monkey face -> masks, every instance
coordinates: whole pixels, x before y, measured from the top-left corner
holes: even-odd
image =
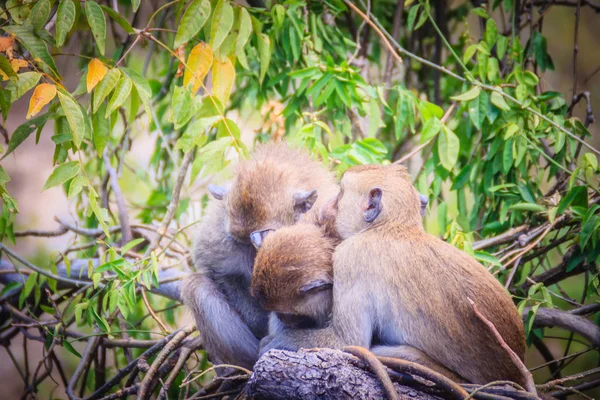
[[[279,175],[273,176],[271,169],[264,169],[263,174],[258,178],[250,178],[247,173],[239,173],[230,191],[212,186],[208,188],[216,199],[226,201],[227,212],[226,229],[233,238],[243,243],[250,244],[250,236],[252,232],[268,229],[274,229],[295,224],[300,219],[302,215],[310,210],[317,199],[318,195],[316,190],[293,189],[289,190],[285,189],[285,180]]]
[[[259,300],[267,310],[287,314],[306,316],[319,320],[328,314],[331,308],[332,286],[332,256],[335,243],[323,233],[319,227],[309,224],[301,223],[296,225],[282,228],[265,236],[256,256],[250,293]]]
[[[341,179],[340,192],[335,202],[336,228],[341,238],[346,239],[371,227],[376,226],[386,221],[394,220],[408,227],[414,225],[422,227],[421,216],[427,201],[421,198],[413,186],[404,166],[394,165],[383,166],[371,165],[350,168]]]

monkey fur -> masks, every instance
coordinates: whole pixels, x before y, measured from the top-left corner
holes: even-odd
[[[249,160],[240,162],[229,189],[210,185],[209,190],[215,199],[209,205],[197,231],[194,241],[193,257],[196,272],[189,275],[183,283],[182,298],[193,314],[205,348],[213,363],[226,363],[251,368],[258,357],[259,340],[268,333],[268,312],[250,294],[252,268],[256,252],[249,238],[252,232],[292,225],[299,221],[316,222],[322,204],[337,192],[337,185],[333,175],[304,151],[294,149],[284,143],[276,144],[258,145]]]
[[[492,322],[508,346],[523,360],[525,349],[524,328],[517,310],[510,297],[499,282],[481,265],[470,256],[447,243],[425,232],[421,222],[419,194],[414,190],[404,166],[364,166],[351,168],[344,174],[337,199],[328,203],[324,214],[335,214],[336,228],[343,241],[335,250],[333,260],[333,310],[330,324],[326,328],[305,330],[287,329],[265,341],[261,352],[274,348],[296,350],[301,347],[341,347],[355,345],[371,348],[378,355],[397,356],[429,366],[433,363],[443,365],[462,380],[482,384],[497,380],[510,380],[523,384],[524,378],[507,353],[497,342],[492,332],[475,314],[469,300],[473,300],[482,314]]]
[[[338,242],[334,237],[327,236],[324,228],[308,223],[300,223],[293,226],[285,227],[269,234],[263,241],[257,252],[252,278],[251,293],[268,310],[273,312],[270,319],[269,334],[276,334],[282,327],[295,328],[324,328],[329,319],[332,306],[332,291],[333,277],[332,258],[334,249]]]

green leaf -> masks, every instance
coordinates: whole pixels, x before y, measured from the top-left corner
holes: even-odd
[[[248,12],[245,7],[238,7],[238,18],[239,22],[238,35],[236,43],[236,55],[238,55],[238,59],[240,53],[244,52],[244,48],[250,37],[252,30],[252,23],[251,18]]]
[[[488,107],[488,103],[489,95],[486,91],[482,91],[479,96],[470,101],[468,105],[468,109],[470,118],[473,123],[478,130],[481,129],[486,117]]]
[[[485,19],[489,19],[490,18],[488,14],[484,9],[480,7],[475,7],[477,8],[473,8],[471,11],[478,16]]]
[[[102,80],[96,87],[94,92],[92,112],[94,114],[97,112],[100,106],[108,95],[114,88],[119,80],[121,76],[121,72],[116,68],[112,68],[108,72]]]
[[[466,64],[469,62],[477,50],[478,48],[479,47],[475,44],[471,44],[465,51],[463,57],[463,63]]]
[[[41,62],[49,68],[51,73],[55,75],[55,77],[59,77],[58,71],[52,57],[48,51],[47,47],[44,41],[34,33],[31,26],[21,26],[14,25],[2,27],[4,30],[11,34],[16,35],[18,39],[29,52],[30,52],[34,59],[37,58],[41,60]]]
[[[498,59],[502,60],[503,59],[505,54],[508,47],[508,38],[504,36],[500,35],[497,40],[496,51],[498,58]]]
[[[504,147],[503,151],[502,160],[503,173],[506,175],[510,170],[513,164],[513,139],[510,139],[504,143]]]
[[[110,126],[109,119],[105,117],[105,106],[102,102],[98,113],[94,114],[92,118],[92,133],[94,145],[95,146],[98,157],[102,158],[104,151],[106,145],[109,139],[110,135]]]
[[[492,255],[486,252],[480,251],[475,251],[473,255],[474,258],[479,261],[489,263],[495,266],[502,266],[502,265],[498,259]]]
[[[2,158],[3,159],[9,154],[17,148],[33,131],[44,125],[49,118],[51,113],[46,113],[30,120],[19,126],[14,132],[11,137],[9,142],[7,151]]]
[[[108,104],[106,112],[105,117],[107,117],[114,111],[123,105],[127,99],[128,99],[133,86],[132,80],[125,76],[122,76],[118,83],[110,100]]]
[[[81,175],[77,175],[76,177],[71,180],[69,187],[68,194],[68,198],[70,199],[75,196],[82,191],[83,188],[87,186],[88,181],[85,177]]]
[[[539,83],[539,79],[533,72],[529,71],[525,71],[523,75],[523,77],[524,83],[530,86],[535,87]]]
[[[71,343],[66,340],[65,339],[62,343],[64,348],[71,353],[79,358],[82,358],[81,354],[73,347]]]
[[[152,91],[150,86],[145,78],[136,71],[130,68],[123,67],[121,69],[123,73],[129,77],[132,81],[143,103],[147,103],[151,99],[152,95]]]
[[[495,82],[499,74],[499,64],[497,59],[493,57],[488,58],[487,71],[487,78],[491,83]]]
[[[498,29],[496,25],[495,21],[493,18],[489,18],[486,22],[486,29],[484,35],[484,39],[485,41],[488,45],[490,49],[493,47],[497,39],[498,35]]]
[[[261,84],[267,72],[269,65],[271,57],[270,41],[269,37],[265,34],[260,33],[257,37],[257,42],[259,54],[260,62],[260,74],[259,81]]]
[[[138,9],[140,5],[141,1],[142,0],[132,0],[132,7],[134,12],[136,12]]]
[[[513,123],[512,123],[508,125],[508,126],[505,133],[504,138],[506,140],[510,139],[519,129],[519,127],[517,124]]]
[[[491,94],[491,98],[490,99],[492,103],[493,104],[500,109],[505,111],[510,110],[510,107],[506,102],[501,94],[495,91],[494,90]]]
[[[588,153],[584,154],[584,162],[590,167],[594,170],[597,170],[598,168],[598,161],[595,155],[591,153]]]
[[[18,75],[18,79],[16,82],[10,81],[6,88],[6,89],[10,94],[10,102],[13,103],[17,100],[27,92],[36,86],[38,82],[42,75],[38,72],[30,71]]]
[[[131,241],[123,246],[122,247],[120,252],[122,257],[127,251],[128,251],[132,249],[139,244],[145,241],[147,239],[142,238],[138,238]]]
[[[0,55],[0,68],[4,74],[8,76],[10,78],[17,78],[17,74],[16,74],[7,58],[2,55]]]
[[[38,274],[37,272],[32,272],[27,279],[22,290],[19,301],[20,307],[22,307],[24,301],[28,298],[32,291],[34,287],[36,282],[37,282]]]
[[[509,209],[517,211],[543,212],[546,211],[546,208],[540,205],[532,203],[520,202],[521,203],[514,204],[509,207]]]
[[[212,19],[210,34],[210,42],[211,48],[215,51],[219,48],[232,28],[234,20],[234,15],[233,10],[228,0],[219,0],[215,8]]]
[[[547,69],[554,70],[553,62],[547,51],[547,40],[541,33],[536,30],[533,34],[532,45],[532,49],[535,56],[536,63],[537,63],[543,73]]]
[[[71,95],[58,91],[57,94],[73,135],[73,142],[76,147],[80,148],[84,137],[87,136],[89,126],[87,118],[79,105]]]
[[[97,45],[99,50],[100,54],[105,55],[106,26],[106,22],[104,14],[102,9],[97,3],[92,0],[86,0],[85,5],[85,12],[88,22]]]
[[[49,0],[39,0],[35,4],[31,10],[29,15],[27,19],[27,23],[29,24],[36,30],[42,29],[48,18],[50,14],[50,10],[51,6]]]
[[[80,171],[80,165],[78,161],[70,161],[72,162],[67,162],[56,167],[44,185],[43,190],[46,190],[50,188],[64,183],[75,176]]]
[[[72,0],[61,0],[57,10],[56,29],[56,33],[55,38],[57,47],[62,47],[68,33],[71,29],[75,21],[76,11],[75,5]]]
[[[442,124],[437,117],[432,117],[424,123],[420,139],[420,143],[424,143],[430,140],[436,136],[442,128]]]
[[[118,13],[113,9],[109,7],[104,5],[100,5],[101,8],[116,22],[129,34],[134,34],[135,32],[133,28],[127,20],[122,15]],[[136,2],[139,4],[139,1]]]
[[[417,14],[418,11],[420,7],[420,4],[414,4],[409,11],[408,15],[407,24],[408,31],[412,31],[413,29]]]
[[[194,112],[193,101],[191,92],[185,88],[180,86],[176,86],[173,92],[171,106],[173,114],[173,120],[175,127],[175,129],[179,129],[187,123],[191,118]]]
[[[446,169],[450,171],[454,166],[458,159],[460,147],[460,142],[457,136],[449,129],[445,126],[443,126],[442,133],[438,138],[438,151],[442,165]]]
[[[182,44],[187,42],[197,34],[204,25],[210,16],[211,9],[210,0],[194,0],[188,7],[184,13],[178,28],[174,43],[174,47],[178,49]]]
[[[597,233],[598,227],[600,223],[598,215],[593,215],[588,219],[586,220],[581,229],[580,238],[580,246],[582,250],[585,248],[587,243],[594,233]]]
[[[206,130],[214,125],[220,118],[219,116],[214,116],[212,117],[197,119],[189,124],[181,138],[178,139],[176,143],[176,148],[181,150],[186,153],[191,150],[194,145],[198,145],[200,147],[207,141]]]
[[[468,91],[456,96],[451,97],[451,99],[458,101],[467,101],[472,100],[479,96],[481,89],[477,86],[475,86],[469,90]]]

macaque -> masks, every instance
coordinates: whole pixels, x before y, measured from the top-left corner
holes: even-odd
[[[352,345],[370,348],[376,355],[402,357],[428,366],[441,365],[462,380],[481,384],[497,380],[511,380],[524,385],[524,378],[507,353],[498,343],[493,333],[476,315],[469,300],[473,300],[478,309],[496,328],[509,347],[523,360],[525,349],[524,328],[517,310],[510,297],[499,282],[481,265],[470,256],[447,243],[425,232],[421,220],[422,203],[403,166],[362,166],[349,169],[343,176],[339,193],[335,200],[328,202],[323,213],[328,219],[334,217],[336,230],[343,241],[336,248],[333,258],[333,307],[330,325],[322,329],[287,329],[265,340],[261,353],[273,348],[292,350],[300,348],[326,347],[341,348]]]
[[[331,314],[333,277],[332,260],[333,252],[338,241],[335,237],[327,236],[325,228],[307,223],[300,223],[293,226],[285,227],[273,232],[265,232],[257,244],[258,249],[252,277],[251,293],[267,310],[272,312],[269,323],[269,334],[277,334],[283,327],[292,328],[324,328]]]
[[[334,176],[306,153],[283,144],[263,144],[254,151],[249,160],[240,163],[229,189],[210,185],[208,190],[216,200],[209,205],[196,234],[193,252],[194,264],[197,272],[189,275],[183,283],[182,300],[192,311],[205,348],[213,363],[223,363],[252,368],[258,356],[259,340],[268,333],[268,312],[250,294],[251,274],[256,251],[249,238],[252,232],[270,229],[274,230],[303,221],[317,221],[322,204],[338,191]]]

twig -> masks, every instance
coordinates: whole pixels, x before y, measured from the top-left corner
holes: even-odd
[[[72,279],[59,276],[38,267],[21,257],[17,254],[8,248],[2,243],[0,241],[0,250],[4,251],[6,254],[15,259],[28,268],[39,273],[39,274],[55,280],[58,282],[62,282],[72,286],[81,287],[87,286],[90,284],[89,282]],[[104,285],[102,282],[97,285],[103,289]],[[14,263],[13,264],[17,270],[18,269]]]
[[[353,355],[365,362],[381,383],[389,400],[397,400],[399,397],[390,377],[381,361],[371,352],[365,348],[357,346],[348,346],[343,349],[343,351]]]
[[[463,399],[469,394],[455,382],[443,375],[431,369],[417,363],[397,358],[383,357],[378,357],[379,360],[387,367],[399,372],[406,373],[414,376],[418,376],[432,382],[446,393],[452,398]]]
[[[166,214],[153,240],[146,251],[144,256],[147,257],[154,251],[162,239],[175,214],[179,201],[180,195],[187,171],[188,168],[192,160],[194,152],[190,151],[184,155],[177,179],[172,191],[171,200],[167,208]]]
[[[111,165],[110,158],[108,155],[108,150],[105,148],[104,157],[105,167],[110,178],[111,187],[113,191],[117,204],[119,219],[121,226],[122,243],[124,244],[129,243],[132,239],[132,234],[128,216],[128,212],[122,192],[118,180],[117,172]]]
[[[403,63],[402,59],[390,43],[386,38],[384,34],[380,28],[366,15],[351,2],[348,0],[343,1],[351,8],[366,22],[372,27],[377,34],[381,37],[384,44],[390,53],[399,63]]]
[[[151,306],[149,302],[145,287],[141,287],[141,293],[143,301],[148,311],[152,317],[157,323],[160,327],[163,332],[165,333],[169,330],[167,328],[157,315]]]
[[[531,374],[517,354],[508,346],[494,325],[494,324],[481,314],[473,300],[467,297],[467,299],[472,306],[475,314],[482,322],[486,324],[497,340],[500,346],[508,353],[514,364],[518,368],[522,374],[525,382],[525,389],[532,394],[537,394],[536,388]]]
[[[194,350],[191,348],[183,347],[181,351],[177,362],[166,381],[164,383],[159,393],[158,400],[162,400],[167,398],[167,393],[169,389],[185,365],[186,362]]]
[[[393,20],[392,31],[391,35],[396,41],[399,40],[400,28],[404,7],[404,0],[398,0],[394,14]],[[391,80],[393,69],[394,64],[392,59],[393,55],[390,51],[387,58],[385,70],[384,81],[386,87],[389,87]]]
[[[594,368],[590,370],[580,373],[569,376],[563,378],[550,381],[544,384],[538,385],[536,386],[538,390],[543,391],[547,391],[563,383],[568,382],[575,380],[578,380],[587,376],[595,374],[600,373],[600,367],[598,368]]]
[[[190,334],[196,329],[195,325],[188,325],[182,329],[171,339],[169,341],[157,356],[142,381],[138,393],[138,399],[144,400],[150,396],[149,390],[153,380],[160,367],[169,354],[178,347],[179,344]]]
[[[54,231],[32,230],[28,230],[18,231],[13,234],[17,237],[31,236],[38,237],[53,237],[60,236],[68,232],[68,228],[61,226],[60,228]]]

